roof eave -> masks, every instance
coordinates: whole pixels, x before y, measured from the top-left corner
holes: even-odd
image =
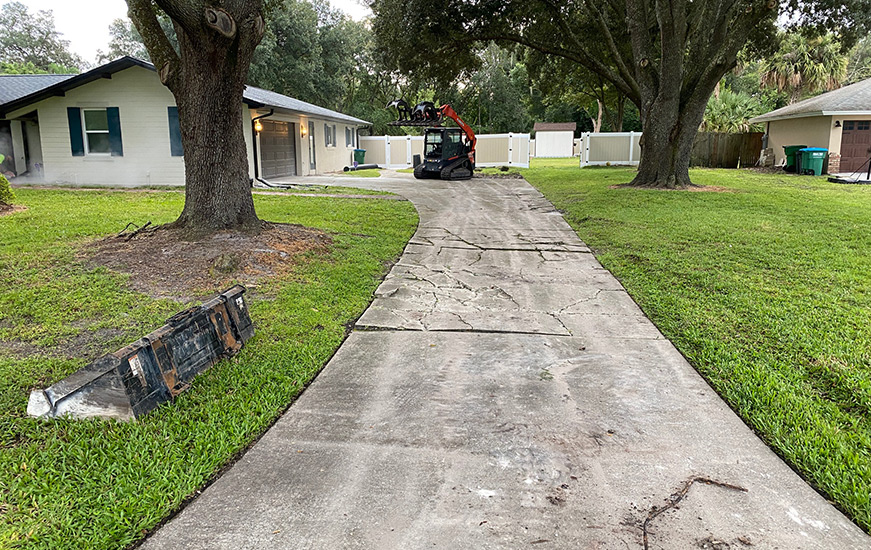
[[[360,126],[371,125],[371,122],[353,117],[345,118],[332,117],[324,115],[307,112],[269,104],[246,99],[244,103],[252,109],[260,109],[267,108],[271,109],[292,115],[303,117],[334,121],[346,124],[354,124]]]
[[[820,116],[830,116],[826,112],[820,111],[814,111],[810,112],[807,112],[779,115],[773,115],[767,114],[752,118],[747,121],[752,124],[782,120],[813,117]]]

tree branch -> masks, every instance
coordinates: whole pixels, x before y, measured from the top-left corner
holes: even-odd
[[[161,27],[154,10],[154,6],[151,0],[127,0],[128,8],[128,15],[136,27],[145,44],[153,63],[157,69],[161,81],[173,92],[179,81],[180,61],[168,38]]]

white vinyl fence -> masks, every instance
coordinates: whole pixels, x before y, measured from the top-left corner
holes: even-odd
[[[642,132],[608,132],[606,133],[582,133],[580,148],[580,166],[597,165],[638,165],[641,155],[640,140]]]
[[[366,150],[365,162],[392,169],[412,168],[414,155],[423,155],[424,136],[360,136],[359,147]],[[476,167],[513,166],[529,168],[530,148],[530,134],[489,134],[477,135],[476,154]]]

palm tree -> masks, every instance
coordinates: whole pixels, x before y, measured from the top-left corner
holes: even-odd
[[[713,96],[709,99],[701,127],[702,131],[733,133],[740,133],[749,132],[759,129],[749,123],[749,119],[760,114],[765,110],[757,99],[743,92],[733,92],[726,88],[721,91],[718,97]]]
[[[794,103],[806,95],[839,88],[846,79],[848,59],[841,51],[840,45],[832,34],[809,38],[796,33],[782,35],[779,50],[771,57],[763,61],[761,69],[761,84],[766,87],[773,88],[789,94],[790,98],[789,103]]]

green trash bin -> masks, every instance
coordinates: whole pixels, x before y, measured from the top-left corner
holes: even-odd
[[[799,174],[822,176],[824,164],[828,149],[816,147],[808,147],[798,151],[800,158],[797,165]]]
[[[796,154],[798,151],[807,147],[806,145],[791,145],[789,146],[783,146],[784,151],[786,156],[786,163],[783,169],[788,172],[796,172]]]
[[[356,164],[364,164],[365,155],[366,151],[365,149],[354,149],[354,160]]]

